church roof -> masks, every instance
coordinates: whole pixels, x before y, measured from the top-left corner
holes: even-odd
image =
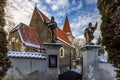
[[[10,33],[11,33],[17,30],[21,40],[26,46],[37,47],[35,48],[40,48],[40,45],[42,45],[42,43],[38,35],[37,31],[30,27],[22,23],[21,22],[18,26],[13,29]]]
[[[69,22],[67,15],[66,14],[65,23],[64,21],[63,31],[66,33],[71,33],[71,30]]]
[[[37,9],[40,15],[44,22],[44,18],[46,21],[50,21],[50,19],[43,13],[38,9]]]
[[[58,40],[59,40],[72,47],[73,47],[72,43],[70,42],[65,32],[63,31],[58,27],[57,26],[56,32]],[[50,21],[50,19],[43,13],[38,9],[37,9],[39,13],[43,20],[43,22],[45,18],[46,21]]]

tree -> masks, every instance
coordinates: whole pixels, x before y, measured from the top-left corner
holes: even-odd
[[[99,35],[99,39],[98,37],[96,44],[99,45],[100,45],[104,48],[104,46],[102,44],[102,39]],[[103,49],[101,49],[97,52],[100,54],[97,55],[101,56],[99,55],[104,55],[105,54],[105,50]]]
[[[75,46],[76,52],[77,53],[76,56],[81,58],[82,56],[80,49],[80,46],[81,48],[84,44],[85,46],[85,39],[81,38],[75,38],[73,41],[73,45]]]
[[[6,0],[0,0],[0,80],[2,80],[2,79],[5,75],[8,69],[11,65],[10,66],[11,63],[8,57],[7,56],[7,50],[8,52],[7,45],[7,41],[6,37],[7,35],[4,30],[5,23],[5,19],[4,18],[5,14],[4,7],[5,9]]]
[[[101,16],[102,21],[101,26],[101,30],[102,34],[101,34],[103,38],[102,41],[103,45],[107,46],[106,47],[106,49],[108,52],[109,57],[108,57],[110,62],[117,68],[116,73],[117,71],[117,77],[116,75],[117,80],[120,80],[120,1],[116,0],[98,0],[98,8],[102,17]]]

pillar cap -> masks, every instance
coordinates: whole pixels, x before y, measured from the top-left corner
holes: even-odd
[[[85,45],[79,49],[83,50],[81,51],[88,50],[99,49],[103,49],[103,47],[99,45],[92,45],[86,44],[88,45]]]

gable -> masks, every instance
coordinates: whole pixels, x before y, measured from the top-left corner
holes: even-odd
[[[71,42],[69,40],[65,32],[63,31],[58,27],[57,26],[56,32],[58,40],[59,40],[68,45],[72,47],[73,47]],[[40,18],[41,16],[42,20],[43,22],[45,18],[46,21],[50,21],[50,19],[43,13],[38,9],[37,8]]]
[[[71,30],[69,22],[68,17],[66,16],[63,28],[63,31],[66,33],[72,33]]]
[[[41,41],[46,42],[50,42],[51,40],[50,35],[51,37],[50,33],[50,31],[51,30],[47,29],[46,24],[44,24],[44,19],[40,16],[42,15],[39,15],[43,13],[39,13],[38,9],[35,7],[32,17],[31,21],[30,22],[30,27],[34,28],[38,33],[38,34],[41,39]],[[46,20],[49,18],[45,18]],[[44,15],[43,14],[43,16],[44,16]]]
[[[27,26],[23,24],[22,24],[19,30],[20,30],[20,33],[22,38],[25,43],[25,44],[29,45],[28,44],[31,46],[34,46],[39,47],[41,44],[42,46],[42,44],[37,32],[33,29],[32,28]]]
[[[19,35],[20,39],[22,42],[23,44],[24,42],[24,45],[33,47],[37,48],[41,48],[39,47],[43,45],[38,35],[37,31],[30,27],[22,23],[21,22],[18,26],[13,29],[10,33],[11,34],[15,31],[17,31]]]

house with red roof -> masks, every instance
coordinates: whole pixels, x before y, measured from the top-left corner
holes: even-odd
[[[36,52],[37,50],[37,52],[41,50],[43,47],[43,45],[40,39],[36,30],[31,27],[28,26],[22,23],[20,23],[20,24],[16,26],[13,30],[11,30],[9,34],[10,34],[9,37],[8,44],[9,42],[8,47],[10,51],[28,52]]]

